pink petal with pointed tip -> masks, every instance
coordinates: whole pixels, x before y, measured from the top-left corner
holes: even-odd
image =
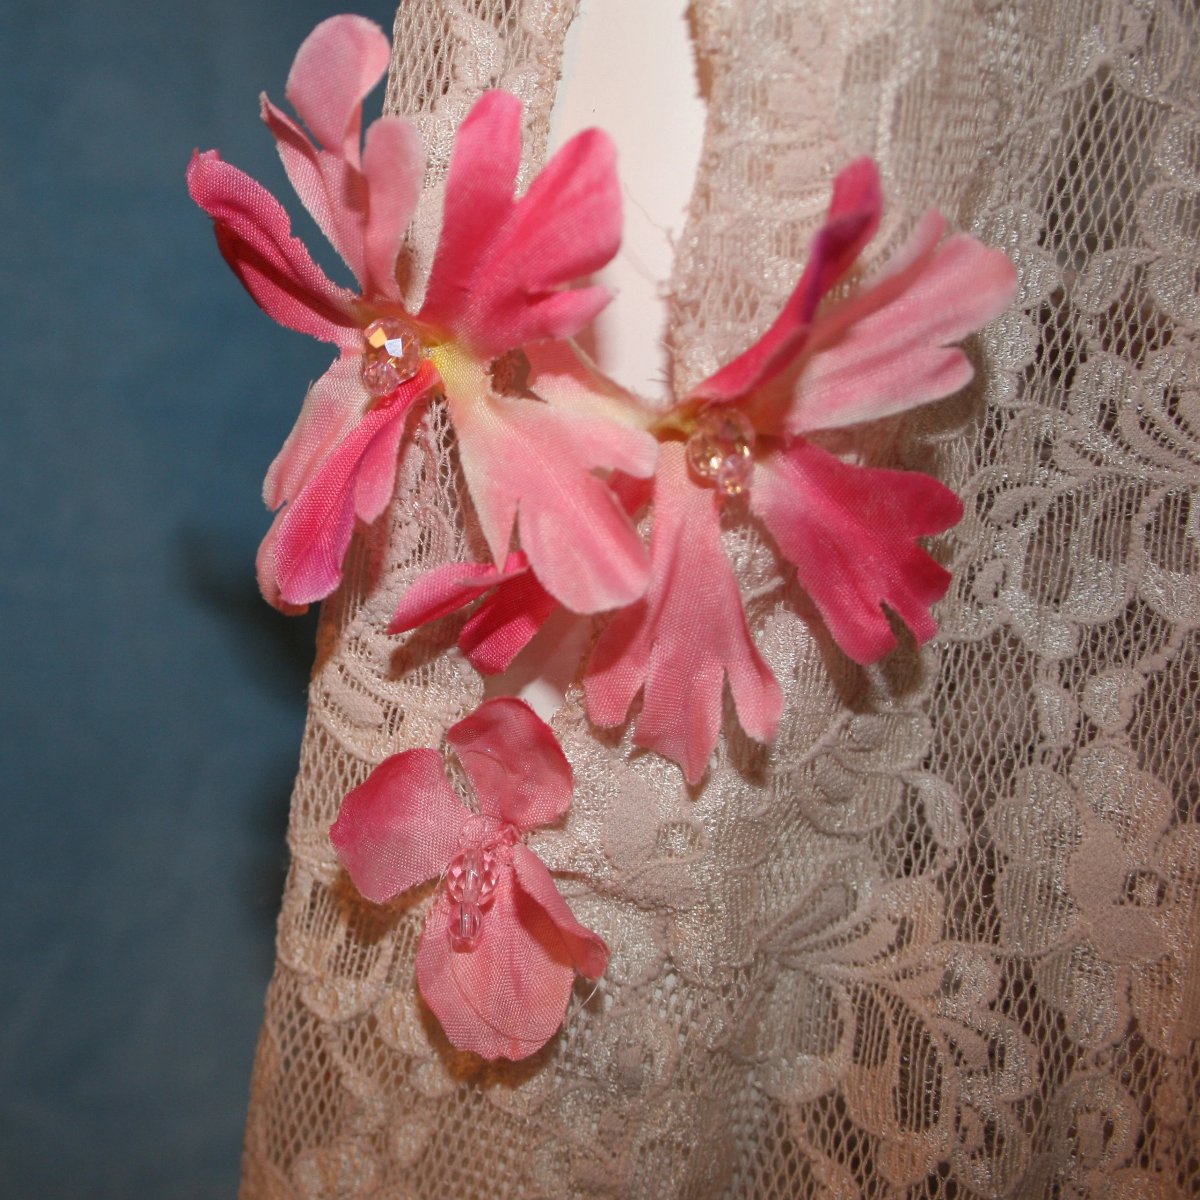
[[[542,587],[531,571],[526,570],[499,582],[492,596],[485,600],[463,626],[458,641],[459,647],[475,669],[486,675],[496,674],[507,669],[555,611],[558,603]]]
[[[797,376],[786,420],[786,430],[794,435],[888,417],[953,393],[970,381],[973,371],[964,353],[948,346],[988,324],[1010,304],[1016,289],[1016,272],[1005,255],[966,235],[954,235],[934,249],[942,224],[935,212],[924,219],[881,280],[818,323],[811,342],[812,354]]]
[[[417,375],[363,417],[324,461],[293,501],[280,510],[258,553],[259,586],[268,602],[286,611],[327,597],[340,583],[342,564],[353,530],[355,517],[377,513],[379,496],[393,487],[396,467],[395,449],[408,411],[437,381],[436,371],[425,363]],[[380,439],[391,450],[380,455],[376,439]]]
[[[330,282],[298,239],[291,236],[290,220],[282,206],[265,188],[236,168],[220,159],[216,151],[194,154],[187,173],[189,191],[193,199],[213,218],[218,244],[223,257],[261,308],[280,324],[345,348],[357,349],[362,344],[354,294]]]
[[[505,225],[496,231],[476,265],[469,294],[455,316],[455,335],[481,358],[489,358],[532,341],[573,336],[608,303],[609,293],[601,287],[562,290],[572,281],[598,270],[614,256],[620,244],[621,224],[620,190],[615,171],[615,150],[609,138],[598,130],[588,130],[571,139],[556,153],[515,206]]]
[[[919,473],[853,466],[809,443],[798,440],[785,451],[767,456],[757,464],[751,494],[752,509],[761,517],[785,557],[795,565],[798,580],[816,604],[835,641],[855,662],[873,662],[894,647],[895,637],[881,605],[886,604],[907,624],[920,644],[932,637],[938,627],[929,609],[946,592],[951,576],[916,543],[916,538],[940,533],[961,519],[962,506],[957,496],[937,480]]]
[[[694,389],[688,398],[732,402],[762,386],[793,362],[806,343],[818,305],[830,289],[852,265],[878,228],[882,210],[882,199],[877,166],[867,158],[852,161],[835,179],[832,197],[825,224],[813,240],[807,264],[798,285],[771,327],[755,344]]]
[[[399,299],[400,289],[396,277],[396,261],[419,198],[423,178],[425,157],[419,134],[410,123],[397,116],[383,116],[367,129],[363,159],[369,202],[365,235],[365,261],[371,294]]]
[[[501,818],[523,830],[557,821],[569,808],[573,783],[571,768],[552,730],[521,700],[509,697],[487,701],[447,732],[447,742],[455,751],[474,789],[482,813]]]
[[[499,572],[492,563],[466,562],[447,563],[434,568],[419,577],[403,595],[388,627],[388,632],[394,634],[404,632],[440,618],[465,606],[498,584],[524,574],[527,570],[527,563],[523,554],[515,553],[510,555],[504,572]]]
[[[573,954],[550,915],[515,880],[512,868],[503,870],[490,905],[483,911],[480,940],[470,952],[453,949],[449,935],[451,904],[441,893],[431,908],[415,958],[418,988],[454,1046],[491,1060],[499,1058],[522,1059],[536,1052],[554,1035],[564,1018],[575,979]]]
[[[321,145],[357,165],[362,102],[387,70],[390,59],[390,41],[376,24],[360,16],[338,15],[321,22],[303,42],[297,53],[286,84],[285,95]]]
[[[359,892],[377,904],[390,900],[412,886],[440,875],[457,851],[460,833],[471,814],[456,796],[445,772],[441,755],[430,749],[415,749],[392,756],[380,763],[363,783],[346,795],[329,836]]]
[[[448,330],[457,326],[458,319],[469,298],[479,263],[488,246],[512,212],[514,191],[520,162],[522,105],[517,98],[503,91],[489,91],[480,98],[460,126],[456,136],[446,182],[442,229],[432,266],[426,297],[420,314],[421,320]]]
[[[372,400],[361,381],[362,358],[356,354],[346,354],[341,357],[310,387],[295,425],[268,471],[264,483],[264,502],[273,511],[296,496],[329,454],[367,410]]]
[[[652,473],[658,445],[650,434],[589,414],[559,410],[543,403],[517,398],[458,396],[448,391],[451,415],[459,440],[461,462],[480,523],[495,562],[506,559],[515,522],[521,546],[544,589],[573,612],[588,613],[620,607],[636,599],[644,591],[647,575],[646,551],[633,526],[607,486],[592,471],[610,469],[641,477]]]
[[[696,783],[705,772],[720,730],[724,681],[728,678],[741,726],[751,737],[767,742],[775,736],[783,701],[779,685],[754,645],[743,612],[738,586],[721,545],[715,492],[690,482],[681,444],[664,444],[655,488],[650,581],[644,601],[616,615],[599,638],[587,666],[584,683],[589,718],[602,726],[622,723],[639,688],[645,693],[635,732],[636,744],[656,750],[680,764],[689,783]]]

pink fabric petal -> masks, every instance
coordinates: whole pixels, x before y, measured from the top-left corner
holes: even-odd
[[[362,358],[356,354],[345,354],[333,363],[323,376],[310,387],[296,423],[268,472],[264,484],[264,502],[272,511],[296,496],[329,454],[367,410],[374,399],[361,383]]]
[[[606,136],[592,129],[574,137],[556,153],[522,198],[514,204],[513,193],[520,154],[520,103],[503,92],[484,95],[460,128],[448,177],[442,233],[420,319],[453,334],[479,358],[488,359],[533,340],[568,337],[588,323],[610,298],[602,288],[559,290],[610,261],[619,244],[621,217],[614,148]]]
[[[944,224],[936,212],[928,213],[880,280],[818,323],[811,342],[811,356],[798,373],[784,427],[793,435],[880,419],[952,394],[970,381],[973,369],[963,353],[946,347],[986,325],[1010,304],[1016,289],[1016,272],[1006,256],[966,235],[956,235],[936,246]]]
[[[357,167],[362,102],[386,71],[390,60],[390,42],[379,27],[365,18],[351,15],[340,15],[329,18],[318,25],[299,48],[287,81],[285,93],[295,110],[322,145]]]
[[[757,465],[751,493],[752,507],[769,529],[783,555],[796,566],[798,581],[812,597],[837,644],[857,663],[871,663],[895,646],[895,636],[881,606],[886,603],[908,626],[920,644],[932,637],[938,628],[929,608],[946,592],[951,576],[914,541],[946,530],[961,518],[963,506],[956,495],[936,480],[920,473],[860,467],[848,464],[810,443],[799,441],[783,452],[768,456]]]
[[[365,415],[321,465],[294,500],[280,510],[258,553],[259,585],[267,601],[287,612],[325,597],[340,584],[342,563],[352,534],[356,515],[371,520],[378,512],[379,497],[394,486],[398,440],[408,411],[437,382],[434,369],[425,363],[418,375]],[[379,454],[379,438],[387,449]]]
[[[724,681],[728,678],[742,729],[762,742],[775,736],[783,701],[780,686],[754,646],[744,615],[737,583],[721,545],[715,493],[690,481],[681,444],[664,444],[655,488],[650,581],[645,600],[617,614],[600,636],[588,663],[584,684],[589,717],[604,727],[622,723],[639,689],[645,694],[635,733],[636,744],[656,750],[679,764],[690,784],[703,776],[720,730]]]
[[[547,868],[534,852],[522,843],[513,846],[513,867],[517,884],[521,891],[538,904],[554,924],[576,970],[588,979],[599,979],[608,965],[609,949],[601,937],[578,922],[557,888]]]
[[[606,484],[591,472],[611,468],[637,477],[652,474],[658,446],[650,434],[589,414],[559,410],[543,403],[515,398],[471,395],[457,398],[449,381],[447,391],[465,476],[488,546],[496,562],[505,561],[516,522],[521,546],[544,589],[576,613],[590,613],[625,606],[644,592],[647,575],[647,555],[634,527]]]
[[[882,198],[877,167],[872,160],[864,158],[852,162],[837,175],[825,224],[814,239],[804,274],[777,319],[760,340],[693,390],[688,399],[733,402],[769,381],[795,359],[806,343],[818,305],[829,290],[851,266],[877,230],[882,211]]]
[[[425,156],[419,135],[411,124],[399,117],[385,116],[376,120],[367,131],[363,156],[363,170],[366,178],[369,203],[365,233],[365,263],[371,294],[392,298],[400,298],[400,289],[396,277],[396,261],[419,198],[424,170]]]
[[[522,105],[517,98],[503,91],[485,92],[459,127],[447,176],[442,228],[420,319],[449,331],[468,302],[479,260],[514,207],[513,195],[520,163]]]
[[[573,783],[571,768],[552,730],[522,700],[508,697],[487,701],[448,731],[446,740],[456,753],[474,789],[482,813],[500,818],[523,831],[558,820],[569,808]]]
[[[456,796],[445,772],[441,755],[432,749],[416,749],[397,754],[381,762],[364,782],[346,796],[329,836],[359,892],[377,904],[390,900],[412,886],[440,875],[457,851],[460,832],[471,814]]]
[[[499,583],[492,595],[484,601],[463,626],[458,641],[459,647],[477,671],[489,675],[505,671],[546,622],[557,607],[557,602],[542,587],[531,571],[526,570]]]
[[[556,153],[523,196],[478,263],[468,301],[456,318],[456,334],[481,357],[488,358],[533,341],[570,337],[589,323],[611,297],[604,288],[592,287],[562,291],[566,284],[601,268],[617,253],[621,234],[620,190],[615,170],[615,150],[610,139],[598,130],[588,130],[571,139]]]
[[[515,553],[510,555],[503,572],[498,571],[492,563],[462,562],[444,564],[421,575],[403,595],[388,627],[388,633],[402,633],[442,617],[465,606],[498,584],[524,575],[528,568],[524,554]]]
[[[291,236],[290,220],[279,202],[263,187],[240,170],[221,160],[216,150],[194,154],[187,171],[190,196],[212,217],[221,254],[261,308],[278,323],[347,349],[361,346],[361,332],[354,294],[330,282],[298,239]]]
[[[574,955],[548,912],[515,881],[512,868],[503,870],[491,904],[483,911],[480,941],[471,951],[458,951],[450,944],[449,929],[452,909],[448,898],[440,892],[431,910],[415,957],[418,988],[454,1046],[489,1059],[522,1059],[537,1051],[554,1035],[564,1018],[575,979]]]

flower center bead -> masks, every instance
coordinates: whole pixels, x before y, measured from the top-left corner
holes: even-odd
[[[701,410],[697,417],[695,427],[686,444],[687,462],[692,473],[703,482],[710,483],[726,496],[737,496],[744,492],[750,481],[754,468],[753,454],[755,431],[749,419],[733,405],[713,404]]]
[[[453,949],[461,951],[471,951],[478,943],[482,925],[482,910],[491,900],[499,880],[499,865],[494,854],[487,850],[475,848],[462,851],[449,864],[446,875],[447,892],[453,902],[449,933]]]
[[[402,319],[390,317],[372,321],[364,331],[366,346],[363,359],[362,376],[364,386],[375,396],[386,395],[417,374],[421,359],[421,343],[415,327]]]

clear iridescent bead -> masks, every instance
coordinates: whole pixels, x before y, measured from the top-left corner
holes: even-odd
[[[475,848],[462,851],[449,864],[446,874],[447,893],[453,902],[449,932],[453,949],[468,952],[478,944],[482,925],[482,907],[489,903],[495,891],[499,877],[499,865],[494,855],[486,850]]]
[[[399,318],[389,317],[373,321],[364,331],[366,345],[363,358],[362,377],[365,386],[373,395],[380,396],[388,394],[415,375],[420,367],[421,343],[415,327],[410,323]]]
[[[478,903],[462,902],[453,906],[449,930],[451,945],[457,951],[471,951],[477,946],[480,938],[482,922],[482,916]]]
[[[749,419],[739,410],[731,405],[713,404],[702,410],[697,416],[695,428],[685,445],[689,469],[703,482],[710,483],[726,496],[737,496],[744,492],[750,481],[754,466],[753,452],[755,441],[755,431]]]

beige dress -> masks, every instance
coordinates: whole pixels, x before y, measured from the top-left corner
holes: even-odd
[[[445,625],[397,638],[383,632],[398,595],[419,571],[463,553],[462,487],[447,423],[435,410],[406,458],[392,511],[352,547],[345,586],[326,604],[288,838],[293,856],[252,1091],[242,1193],[245,1198],[772,1198],[1112,1197],[1165,1200],[1200,1193],[1200,818],[1196,643],[1200,612],[1200,298],[1200,14],[1192,0],[699,0],[692,10],[709,115],[700,175],[672,281],[673,383],[680,394],[761,334],[794,284],[836,168],[863,152],[880,161],[889,205],[876,262],[927,205],[1015,259],[1022,280],[1017,305],[971,344],[979,375],[967,394],[855,437],[866,461],[930,469],[964,496],[967,516],[939,545],[955,576],[935,643],[862,670],[841,656],[759,544],[730,540],[754,632],[788,697],[779,739],[768,751],[744,739],[730,719],[706,783],[689,791],[674,765],[588,727],[576,687],[553,722],[578,779],[568,825],[532,838],[581,920],[610,944],[613,960],[595,995],[583,984],[563,1032],[529,1062],[491,1065],[453,1051],[417,998],[412,963],[428,894],[380,909],[356,897],[326,837],[342,796],[390,752],[439,741],[483,697],[479,677],[444,647]],[[542,155],[570,0],[406,0],[399,13],[388,109],[414,116],[429,145],[430,183],[413,234],[412,283],[418,294],[439,221],[440,186],[454,129],[480,90],[499,84],[526,101],[528,170]]]

